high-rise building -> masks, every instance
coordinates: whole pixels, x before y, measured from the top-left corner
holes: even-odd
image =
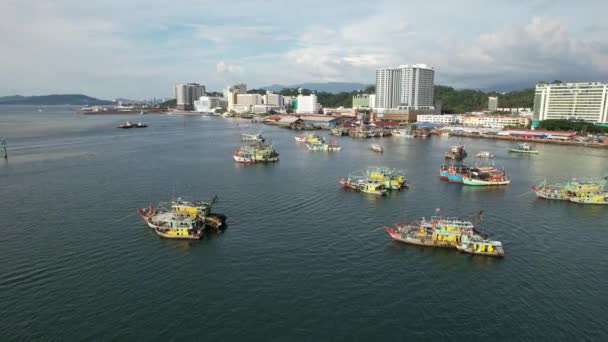
[[[411,110],[430,110],[434,109],[434,69],[424,64],[416,64],[412,65],[403,65],[393,68],[376,69],[376,93],[375,108],[388,109],[397,108]]]
[[[537,84],[535,92],[533,117],[535,121],[540,121],[550,119],[558,119],[579,120],[596,123],[600,123],[604,124],[608,123],[608,83],[596,82],[590,83],[568,83],[546,84]]]
[[[264,104],[271,106],[278,107],[284,107],[284,101],[283,96],[279,94],[274,94],[271,90],[267,90],[265,95],[263,96],[263,100]]]
[[[396,108],[399,104],[401,74],[401,70],[390,68],[376,69],[376,98],[375,107],[385,109]]]
[[[498,105],[498,97],[488,97],[488,110],[492,112],[497,111]]]
[[[246,94],[247,92],[247,86],[244,84],[235,84],[237,85],[230,86],[225,88],[223,92],[224,96],[227,100],[227,107],[229,111],[233,110],[233,106],[237,104],[237,95],[240,94]]]
[[[297,104],[296,113],[318,113],[321,107],[318,103],[316,94],[311,94],[307,96],[300,94],[297,98]]]
[[[183,110],[190,110],[194,109],[194,101],[198,99],[205,94],[205,86],[195,83],[189,83],[185,84],[176,84],[174,87],[174,93],[176,101],[177,108]]]

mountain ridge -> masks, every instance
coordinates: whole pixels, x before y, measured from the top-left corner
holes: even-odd
[[[13,95],[0,97],[0,105],[109,105],[115,102],[99,99],[81,94],[51,94],[49,95],[31,96]]]

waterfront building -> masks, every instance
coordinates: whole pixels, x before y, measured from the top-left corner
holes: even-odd
[[[279,94],[274,94],[271,90],[267,90],[265,95],[263,97],[263,102],[264,104],[272,106],[281,108],[284,107],[284,100],[283,96]]]
[[[461,121],[463,125],[473,127],[503,128],[507,126],[517,126],[521,127],[528,126],[531,120],[527,117],[521,116],[505,116],[485,115],[481,116],[473,115],[468,115],[463,117],[462,121]]]
[[[490,97],[488,97],[488,110],[492,112],[497,111],[498,105],[498,97],[492,96]]]
[[[395,68],[376,69],[376,90],[375,107],[383,110],[396,108],[406,110],[434,110],[434,69],[424,64],[416,64],[412,65],[402,65]]]
[[[221,108],[225,109],[227,106],[227,101],[224,97],[201,96],[198,100],[194,101],[194,109],[196,112],[211,113],[214,109]]]
[[[361,108],[370,108],[370,94],[358,94],[353,96],[352,103],[352,108],[360,109]]]
[[[178,84],[174,85],[174,94],[176,101],[176,105],[178,109],[185,110],[190,110],[194,109],[194,101],[198,99],[205,94],[205,86],[197,83],[187,83],[185,84]]]
[[[316,94],[311,94],[307,96],[300,94],[297,98],[297,104],[296,113],[318,113],[321,107],[318,102]]]
[[[234,110],[233,106],[237,104],[237,95],[240,94],[246,94],[247,92],[247,86],[244,84],[237,84],[225,88],[223,92],[224,96],[227,100],[227,107],[228,111],[230,111]]]
[[[368,105],[371,110],[375,109],[376,94],[370,94],[369,97],[369,103]]]
[[[546,84],[537,84],[535,92],[533,117],[535,121],[541,121],[551,119],[556,119],[579,120],[595,123],[608,124],[608,83],[598,82],[590,82],[588,83],[568,83]]]
[[[434,114],[426,115],[422,114],[417,116],[417,122],[422,122],[427,123],[447,125],[457,124],[461,124],[463,119],[463,115],[457,114],[446,114],[442,115],[438,114]]]
[[[258,105],[262,104],[262,95],[258,94],[237,94],[236,98],[236,104],[241,105],[249,105],[253,106],[254,105]]]

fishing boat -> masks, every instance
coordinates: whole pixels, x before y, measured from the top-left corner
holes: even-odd
[[[574,178],[565,183],[547,184],[546,179],[538,185],[530,187],[539,198],[557,200],[568,200],[572,202],[585,204],[589,202],[596,202],[599,198],[601,201],[601,193],[605,192],[605,187],[608,181],[608,177],[604,177],[600,178]],[[592,205],[596,203],[588,203]]]
[[[510,184],[510,179],[507,177],[505,172],[494,167],[477,167],[475,168],[471,168],[467,174],[463,175],[462,179],[462,183],[466,185],[481,186],[487,186],[506,185]]]
[[[198,227],[199,223],[203,223],[205,229],[207,227],[217,230],[222,228],[225,223],[226,217],[221,214],[211,213],[212,206],[217,202],[218,197],[214,196],[210,201],[201,200],[193,201],[186,200],[179,198],[168,203],[162,203],[156,208],[151,204],[146,208],[139,208],[136,210],[144,222],[151,228],[155,229],[163,226],[167,226],[166,222],[175,221],[183,221],[187,219],[192,220],[194,226]]]
[[[501,243],[497,241],[488,240],[487,235],[477,230],[472,222],[455,218],[449,218],[438,216],[434,216],[429,220],[425,219],[424,217],[410,224],[396,224],[392,227],[384,226],[385,230],[391,238],[395,241],[413,245],[444,248],[451,248],[456,249],[462,252],[490,256],[504,256],[504,250]],[[479,245],[485,246],[481,249]]]
[[[463,177],[469,173],[471,168],[465,165],[451,164],[446,165],[442,165],[440,168],[440,179],[449,181],[447,182],[462,184],[463,182]]]
[[[315,143],[306,143],[306,145],[309,151],[321,151],[336,152],[341,150],[341,146],[336,143],[336,141],[331,141],[328,143],[323,143],[319,142]]]
[[[262,133],[257,133],[259,134],[241,134],[241,138],[240,136],[241,141],[264,142],[265,140],[261,134]]]
[[[369,149],[375,152],[383,153],[383,147],[381,145],[377,144],[370,144]]]
[[[478,152],[476,155],[477,158],[493,158],[495,157],[494,154],[491,153],[487,151],[480,151],[482,152]]]
[[[365,170],[365,179],[382,184],[385,189],[392,190],[399,190],[407,186],[405,178],[404,172],[386,167],[370,167]]]
[[[387,191],[382,184],[373,181],[360,178],[354,177],[349,176],[348,178],[337,177],[339,182],[343,188],[362,192],[374,195],[384,195]]]
[[[233,157],[236,162],[243,163],[250,163],[248,164],[258,163],[275,162],[279,160],[279,155],[270,144],[260,143],[238,147],[234,153]]]
[[[325,143],[325,139],[315,134],[310,133],[312,134],[307,134],[297,135],[293,138],[298,142],[303,142],[311,144]]]
[[[537,197],[545,199],[562,200],[568,200],[568,195],[565,190],[563,185],[556,185],[558,184],[550,185],[546,184],[546,180],[540,184],[536,186],[532,186],[531,188],[535,193]]]
[[[455,145],[451,146],[450,150],[444,153],[444,155],[445,159],[460,160],[464,159],[467,155],[467,153],[465,150],[463,145],[457,144],[459,145]]]
[[[128,121],[118,126],[117,127],[117,128],[128,129],[135,127],[135,125],[131,123]]]
[[[470,239],[466,235],[463,239],[462,243],[457,245],[456,247],[460,252],[478,255],[504,257],[504,251],[502,243],[500,241],[488,240],[484,240],[476,236]]]
[[[508,148],[508,152],[523,153],[535,154],[540,153],[536,150],[533,150],[531,146],[527,143],[520,143],[517,148]]]
[[[568,200],[571,202],[582,204],[608,205],[608,191],[602,191],[598,192],[591,192],[583,193],[577,196],[569,196]]]

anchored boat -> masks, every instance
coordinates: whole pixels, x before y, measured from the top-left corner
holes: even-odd
[[[465,150],[463,145],[457,144],[459,145],[455,145],[451,146],[450,151],[445,152],[444,155],[445,159],[460,160],[464,159],[467,155],[467,153]]]
[[[533,150],[531,146],[527,143],[520,143],[517,148],[508,148],[509,152],[522,153],[536,154],[540,153],[536,150]]]
[[[483,186],[506,185],[510,184],[510,180],[507,176],[504,170],[500,170],[494,167],[479,167],[477,168],[471,168],[467,174],[463,175],[462,179],[462,183],[466,185]]]
[[[200,239],[206,228],[220,229],[224,225],[225,219],[225,215],[213,214],[209,211],[217,199],[217,196],[210,201],[186,201],[179,199],[173,201],[168,205],[162,205],[155,209],[151,204],[148,208],[138,208],[137,211],[146,224],[156,232],[160,236],[173,239]]]
[[[307,134],[297,135],[293,138],[298,142],[304,142],[310,144],[318,144],[325,143],[325,139],[315,134],[309,133],[311,134]]]
[[[260,143],[238,147],[234,153],[233,157],[236,162],[243,163],[256,163],[275,162],[279,160],[279,155],[270,144]]]
[[[328,143],[307,143],[306,145],[309,151],[322,151],[335,152],[340,151],[342,147],[335,142],[337,141],[331,141]]]
[[[257,134],[241,134],[241,141],[264,142],[265,141],[264,137],[259,133]]]
[[[381,145],[377,144],[370,144],[369,149],[375,152],[383,153],[383,147]]]
[[[447,218],[439,216],[433,216],[430,220],[426,220],[424,217],[411,224],[396,224],[392,227],[385,227],[385,230],[393,240],[414,245],[445,248],[454,248],[462,252],[490,256],[504,256],[504,250],[501,242],[488,239],[487,235],[476,230],[472,222],[455,218]]]
[[[588,204],[608,204],[608,191],[604,190],[608,181],[608,177],[596,179],[592,178],[573,179],[563,184],[547,184],[546,179],[537,186],[532,186],[531,188],[539,198],[555,200],[567,200],[575,203]]]
[[[350,176],[347,178],[338,177],[338,181],[342,186],[344,188],[362,192],[375,195],[383,195],[388,191],[382,184],[369,180],[353,177]]]
[[[445,180],[452,183],[463,184],[463,177],[470,172],[471,168],[465,165],[453,164],[449,164],[447,165],[442,165],[440,168],[440,179]]]

